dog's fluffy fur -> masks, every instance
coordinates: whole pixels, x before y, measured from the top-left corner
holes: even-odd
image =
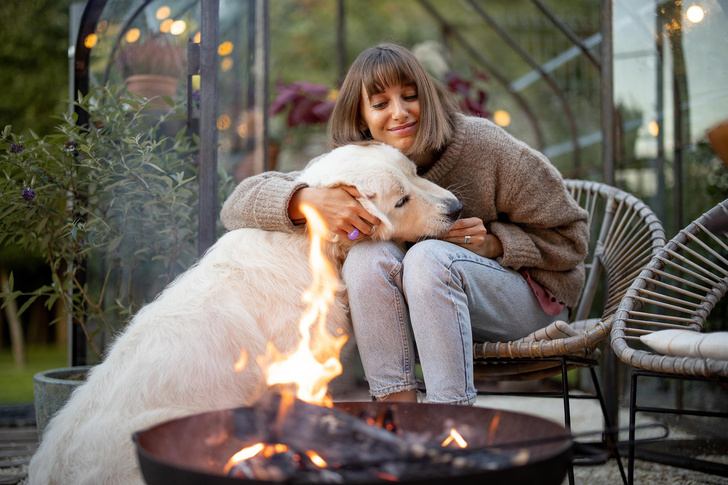
[[[91,369],[86,383],[76,390],[67,404],[51,421],[30,464],[30,485],[143,484],[131,438],[133,432],[176,417],[250,404],[267,389],[255,356],[264,354],[269,341],[281,352],[292,352],[299,341],[298,321],[305,308],[300,296],[312,281],[308,265],[309,240],[306,232],[284,233],[240,228],[224,235],[196,264],[167,287],[153,302],[141,309],[111,347],[103,363]],[[355,186],[363,196],[360,203],[382,221],[372,238],[414,240],[447,232],[462,207],[451,193],[416,176],[415,165],[397,150],[386,145],[374,144],[366,146],[352,145],[336,149],[302,172],[300,179],[312,187]],[[338,297],[328,316],[327,328],[333,335],[338,328],[350,334],[345,298]],[[349,240],[326,244],[338,271]],[[250,357],[244,371],[235,372],[233,367],[243,348]]]

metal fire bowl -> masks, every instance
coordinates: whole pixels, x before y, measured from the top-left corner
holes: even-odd
[[[531,443],[520,447],[529,449],[529,458],[525,464],[452,477],[459,484],[483,484],[530,485],[534,483],[561,485],[571,462],[573,444],[570,434],[563,426],[541,418],[521,413],[483,408],[434,404],[396,403],[400,429],[441,438],[449,433],[450,428],[455,427],[468,443],[469,449],[491,447],[514,443]],[[241,441],[234,436],[233,417],[235,413],[250,412],[248,407],[199,414],[166,422],[134,434],[134,439],[143,476],[148,485],[238,485],[242,483],[268,485],[274,482],[233,478],[224,475],[223,468],[230,457],[252,443]],[[394,404],[374,402],[339,402],[334,406],[355,416],[383,412]],[[402,483],[441,484],[443,479],[423,477],[416,480],[403,480]]]

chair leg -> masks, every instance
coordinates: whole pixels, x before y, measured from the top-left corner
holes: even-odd
[[[635,449],[635,438],[636,412],[637,390],[637,376],[634,371],[631,374],[630,396],[629,423],[628,454],[628,485],[632,485],[634,483]]]
[[[615,458],[617,462],[622,480],[625,485],[628,485],[628,480],[624,470],[617,444],[618,439],[616,439],[614,429],[606,407],[596,373],[595,368],[590,366],[589,367],[593,384],[595,389],[596,396],[599,402],[605,423],[605,439],[606,445],[612,449]]]
[[[570,404],[569,399],[568,370],[566,359],[562,357],[561,362],[562,386],[565,426],[571,433]],[[575,483],[573,464],[570,462],[568,469],[568,475],[569,485],[574,485]]]

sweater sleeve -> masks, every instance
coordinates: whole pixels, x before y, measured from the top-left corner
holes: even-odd
[[[307,185],[296,181],[297,172],[284,173],[278,172],[266,172],[241,181],[224,203],[220,215],[223,224],[229,230],[244,228],[256,228],[274,231],[291,232],[296,229],[288,215],[288,206],[293,195],[297,190]]]
[[[553,271],[569,271],[583,262],[588,250],[588,237],[587,212],[579,206],[565,189],[560,173],[542,154],[524,147],[514,166],[505,171],[504,177],[500,182],[497,204],[499,208],[498,220],[490,223],[488,230],[500,239],[504,249],[501,264],[515,269],[526,268],[538,268]],[[500,208],[507,209],[501,213]]]

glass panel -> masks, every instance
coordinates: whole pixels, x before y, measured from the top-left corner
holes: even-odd
[[[672,234],[728,195],[728,180],[725,167],[709,143],[707,133],[718,124],[728,121],[728,53],[725,48],[728,19],[725,2],[706,0],[686,2],[643,0],[615,1],[614,35],[615,101],[622,114],[621,160],[618,180],[630,190],[645,198],[665,223],[668,234]],[[728,143],[724,133],[721,144]]]
[[[91,85],[103,85],[108,82],[115,83],[125,83],[130,91],[151,96],[159,94],[168,95],[177,100],[183,99],[186,91],[186,45],[189,39],[199,40],[199,1],[156,0],[151,2],[140,0],[127,1],[121,0],[109,0],[97,24],[98,41],[91,51],[90,69]],[[164,76],[171,79],[134,78],[133,76]]]
[[[397,42],[417,51],[435,75],[454,89],[469,85],[469,93],[458,93],[466,112],[487,116],[530,145],[543,151],[567,177],[598,178],[601,173],[599,70],[533,3],[498,0],[486,2],[433,0],[427,3],[375,0],[360,2],[325,0],[277,0],[269,3],[269,73],[268,168],[286,171],[299,169],[326,149],[326,120],[345,70],[359,51],[383,41]],[[257,0],[220,0],[219,28],[218,107],[219,165],[237,181],[263,170],[262,150],[255,140],[262,126],[260,109],[256,109],[256,74],[261,80],[262,64],[256,68],[256,13]],[[150,62],[160,69],[166,66],[177,78],[177,97],[184,95],[184,72],[184,52],[178,50],[198,31],[200,0],[108,1],[98,29],[98,42],[92,53],[92,77],[95,84],[124,81],[124,53],[156,39],[155,49],[174,47],[162,62]],[[549,8],[594,52],[599,48],[599,0],[564,0]],[[339,5],[344,9],[344,45],[338,45]],[[171,29],[172,21],[185,21],[185,29],[177,35]],[[289,94],[294,100],[289,103],[275,103]],[[148,63],[154,58],[146,47],[144,60]],[[196,78],[192,89],[199,87]]]
[[[197,214],[197,190],[193,183],[185,185],[194,169],[195,153],[177,148],[194,145],[185,130],[184,119],[167,118],[168,105],[173,102],[184,102],[187,94],[187,44],[199,31],[199,2],[164,0],[108,0],[105,4],[93,35],[84,40],[90,48],[89,86],[124,85],[128,91],[151,98],[143,123],[136,122],[141,117],[129,115],[128,105],[107,104],[109,116],[94,121],[102,143],[90,148],[94,156],[99,156],[99,147],[107,147],[102,161],[116,177],[101,178],[98,191],[93,187],[94,197],[88,199],[88,207],[106,223],[106,231],[115,238],[103,247],[90,252],[83,265],[89,305],[104,310],[98,316],[90,312],[85,327],[98,349],[104,349],[113,335],[126,321],[127,315],[153,299],[174,276],[191,265],[196,254]],[[99,358],[94,351],[87,351],[86,362],[93,363]],[[137,147],[133,142],[137,134],[141,141]],[[158,142],[148,153],[144,150]]]
[[[419,2],[396,2],[384,0],[345,3],[345,67],[337,66],[336,1],[297,2],[280,0],[270,4],[271,58],[270,71],[272,103],[282,94],[299,87],[295,108],[307,113],[306,104],[327,103],[335,96],[336,87],[349,63],[364,49],[383,41],[396,42],[416,51],[437,78],[456,89],[470,84],[469,93],[459,95],[466,112],[488,116],[520,139],[544,151],[567,176],[599,177],[601,172],[599,72],[573,43],[531,3],[502,1],[476,2],[429,1],[432,11]],[[276,166],[282,170],[298,169],[326,148],[325,123],[309,122],[289,105],[279,113],[271,115],[271,145],[280,145]],[[557,15],[592,48],[599,48],[599,0],[559,2]],[[513,47],[498,33],[498,27],[516,42]],[[480,10],[493,20],[495,27],[486,22]],[[517,54],[518,47],[527,53],[528,60]],[[574,152],[574,143],[581,147],[577,158]]]

